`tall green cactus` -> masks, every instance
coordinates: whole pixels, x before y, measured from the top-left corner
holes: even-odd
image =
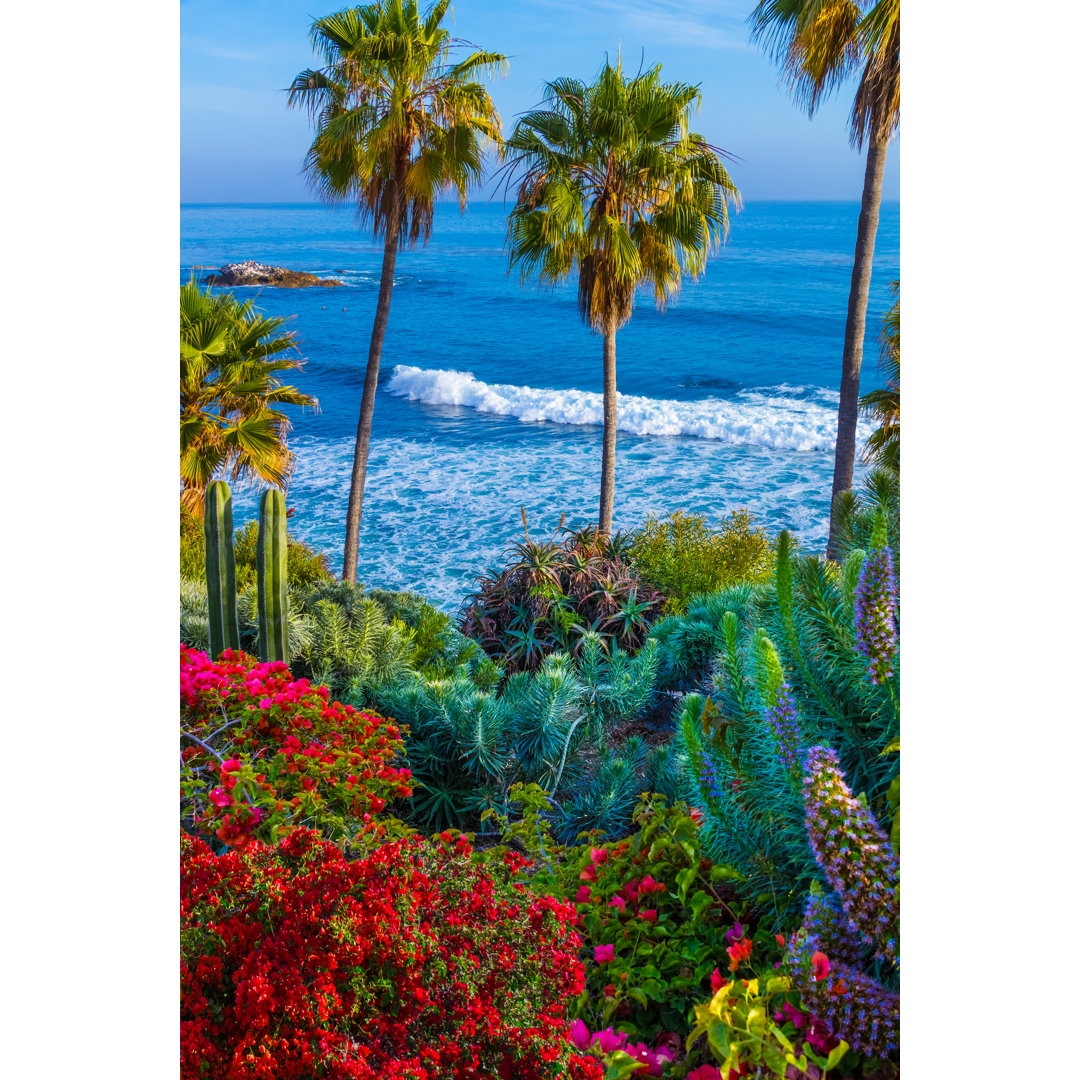
[[[288,605],[286,508],[284,495],[279,490],[267,489],[260,499],[259,528],[256,556],[259,620],[259,654],[262,661],[288,661]]]
[[[233,543],[232,496],[228,483],[222,481],[214,481],[208,485],[205,496],[203,525],[205,542],[205,563],[208,604],[210,652],[216,659],[226,647],[238,651],[241,647],[236,605],[236,579]]]

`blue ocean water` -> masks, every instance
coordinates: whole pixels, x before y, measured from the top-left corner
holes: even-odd
[[[522,504],[533,535],[549,535],[565,512],[569,524],[595,519],[599,499],[601,340],[579,321],[573,284],[543,293],[507,274],[504,205],[500,202],[439,206],[430,244],[400,253],[380,376],[361,532],[360,579],[373,586],[416,589],[448,608],[457,605],[471,583],[521,532]],[[770,529],[791,528],[809,551],[823,548],[827,530],[837,395],[858,203],[760,202],[734,216],[729,243],[661,314],[642,292],[630,323],[616,338],[620,408],[614,521],[616,528],[633,528],[644,516],[682,508],[716,517],[746,506]],[[354,438],[381,262],[381,247],[359,230],[350,211],[303,205],[184,205],[181,209],[181,280],[191,269],[250,259],[342,279],[347,289],[237,289],[267,314],[288,316],[307,362],[292,382],[320,400],[319,413],[296,414],[290,442],[298,458],[288,492],[292,530],[340,563]],[[864,389],[877,384],[877,329],[892,300],[888,284],[899,275],[899,203],[883,205],[876,245],[863,370]],[[238,495],[237,521],[256,514],[255,495]]]

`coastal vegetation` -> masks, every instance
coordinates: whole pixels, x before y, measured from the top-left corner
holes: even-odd
[[[355,445],[342,567],[289,533],[287,407],[318,402],[278,379],[301,365],[294,335],[229,292],[181,287],[180,823],[181,832],[181,1080],[895,1080],[899,1074],[899,299],[884,321],[882,367],[887,387],[858,399],[859,349],[844,349],[845,379],[853,374],[856,398],[878,426],[866,451],[873,469],[834,491],[828,556],[810,554],[789,531],[769,533],[747,509],[712,518],[696,507],[613,532],[616,333],[631,317],[636,289],[650,287],[659,309],[725,238],[739,196],[718,151],[690,127],[698,86],[662,82],[659,64],[630,77],[606,60],[592,83],[559,77],[506,141],[483,77],[506,70],[502,54],[471,50],[459,61],[441,1],[383,0],[315,20],[310,38],[324,65],[300,72],[288,103],[306,109],[316,131],[305,166],[326,201],[351,205],[384,246]],[[362,501],[378,373],[399,249],[428,238],[437,195],[452,188],[462,201],[481,179],[486,147],[508,157],[510,264],[545,286],[576,274],[579,314],[603,338],[604,435],[597,520],[524,537],[478,574],[456,612],[356,580]],[[848,336],[863,317],[885,144],[896,125],[898,6],[768,0],[754,11],[756,33],[770,41],[811,110],[852,65],[864,64],[852,125],[870,146]],[[235,522],[231,483],[263,486],[256,519]]]
[[[852,488],[856,455],[860,376],[874,247],[880,210],[887,146],[899,127],[900,83],[900,0],[760,0],[751,15],[752,37],[764,43],[779,65],[795,99],[812,115],[820,103],[855,73],[860,74],[849,123],[851,142],[859,149],[866,147],[867,157],[850,288],[842,362],[832,499]],[[836,555],[836,514],[833,510],[827,551],[830,558]]]
[[[359,222],[383,240],[383,258],[358,422],[346,521],[343,579],[355,583],[365,479],[380,362],[388,323],[398,249],[430,238],[437,195],[455,189],[464,208],[467,192],[482,179],[484,148],[500,141],[500,119],[490,95],[477,78],[507,70],[507,59],[498,53],[475,50],[455,62],[450,55],[456,44],[444,24],[450,0],[439,0],[422,16],[415,0],[382,0],[313,20],[310,39],[324,66],[299,72],[290,86],[288,104],[305,110],[317,130],[303,167],[315,191],[326,203],[354,205]]]
[[[637,288],[650,285],[659,310],[678,293],[684,273],[694,278],[704,270],[709,251],[728,236],[728,202],[739,205],[739,193],[721,161],[719,151],[690,128],[691,115],[702,99],[699,86],[661,82],[659,64],[629,79],[624,73],[620,59],[614,67],[606,61],[592,85],[566,76],[547,83],[542,104],[519,120],[505,147],[509,159],[507,184],[520,173],[516,200],[508,222],[510,263],[526,279],[535,275],[543,286],[553,286],[576,270],[579,313],[588,326],[603,335],[603,443],[598,531],[603,537],[611,534],[614,496],[617,413],[616,378],[616,334],[631,318]]]

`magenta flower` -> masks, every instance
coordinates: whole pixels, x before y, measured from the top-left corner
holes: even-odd
[[[578,1049],[583,1051],[588,1049],[592,1040],[588,1027],[582,1020],[576,1019],[570,1024],[569,1038],[572,1044]]]
[[[704,1064],[688,1074],[686,1080],[722,1080],[720,1072],[712,1064]]]
[[[591,890],[589,886],[583,884],[579,889],[576,895],[576,903],[580,904],[589,902],[591,897]]]
[[[590,858],[593,864],[601,864],[607,861],[609,856],[608,850],[603,848],[596,848],[594,847],[590,849]]]
[[[657,919],[657,910],[653,909],[645,909],[638,913],[640,918],[648,922],[655,922]]]
[[[231,797],[222,787],[216,787],[208,793],[209,800],[220,808],[227,808],[231,803]]]
[[[614,944],[597,945],[594,949],[594,959],[599,964],[614,961]]]
[[[603,1054],[611,1054],[617,1050],[625,1048],[627,1041],[627,1035],[621,1032],[615,1033],[612,1027],[594,1033],[593,1037]]]
[[[609,906],[615,907],[620,913],[624,911],[626,906],[625,900],[620,896],[616,896],[610,901]]]

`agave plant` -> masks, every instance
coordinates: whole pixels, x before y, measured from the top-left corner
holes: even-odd
[[[667,598],[639,576],[628,563],[626,541],[619,535],[608,539],[593,527],[577,530],[565,529],[561,526],[548,542],[532,540],[528,535],[504,554],[507,564],[481,575],[461,608],[460,623],[463,633],[479,641],[488,653],[504,662],[510,671],[536,670],[547,656],[558,650],[579,654],[585,634],[598,633],[606,644],[632,653],[640,648]]]

